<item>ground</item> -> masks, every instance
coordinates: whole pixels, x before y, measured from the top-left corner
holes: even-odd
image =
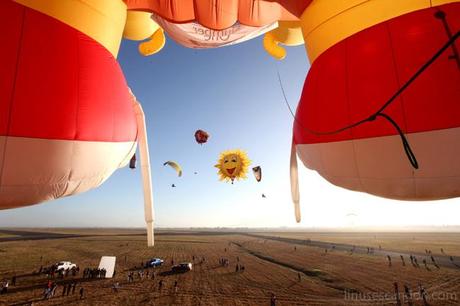
[[[398,283],[401,299],[404,299],[404,284],[411,290],[414,305],[424,305],[419,293],[419,284],[425,288],[429,305],[460,305],[460,233],[325,233],[190,231],[161,231],[157,233],[155,247],[147,248],[145,234],[140,230],[106,229],[19,229],[12,231],[0,229],[0,280],[17,275],[17,285],[9,287],[9,293],[0,296],[0,305],[61,305],[270,305],[270,296],[275,293],[278,305],[395,305],[394,282]],[[43,290],[47,282],[47,276],[36,274],[40,267],[49,265],[58,261],[68,260],[78,264],[83,269],[87,267],[97,268],[100,258],[105,255],[117,257],[115,279],[82,279],[81,270],[79,276],[55,280],[58,284],[56,296],[48,300],[42,300]],[[153,257],[163,258],[166,264],[155,271],[155,279],[140,279],[137,273],[142,263]],[[194,262],[193,271],[181,274],[169,273],[173,259],[175,264],[187,261]],[[62,284],[74,280],[79,281],[74,295],[62,296]],[[410,263],[409,254],[417,256],[419,267]],[[131,271],[135,272],[134,282],[128,284],[127,275]],[[230,260],[227,267],[218,264],[221,257]],[[85,288],[84,297],[81,301],[78,292],[81,287]],[[117,293],[111,288],[118,281],[120,288]],[[162,290],[157,289],[160,279],[165,283]],[[174,281],[178,281],[178,290],[174,292]],[[435,264],[425,250],[432,252]],[[245,268],[236,272],[236,264]],[[399,256],[404,256],[405,266]],[[391,257],[391,267],[387,257]]]

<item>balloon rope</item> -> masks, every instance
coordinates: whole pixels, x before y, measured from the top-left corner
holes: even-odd
[[[459,31],[449,39],[425,64],[420,67],[408,81],[385,103],[373,114],[368,117],[336,130],[328,131],[318,131],[307,128],[298,121],[287,99],[285,91],[282,83],[280,74],[278,68],[277,71],[279,82],[285,102],[296,124],[309,133],[320,136],[323,135],[330,135],[339,133],[365,123],[373,121],[379,116],[386,119],[388,121],[396,128],[400,136],[407,156],[413,168],[418,169],[418,163],[406,137],[401,129],[395,121],[388,115],[382,112],[393,102],[429,67],[443,54],[446,49],[453,45],[460,35],[460,31]]]

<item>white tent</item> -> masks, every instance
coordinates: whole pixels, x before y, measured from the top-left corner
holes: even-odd
[[[116,257],[114,256],[102,256],[100,261],[99,268],[100,269],[105,269],[106,271],[105,279],[106,278],[112,278],[114,274],[115,269]]]

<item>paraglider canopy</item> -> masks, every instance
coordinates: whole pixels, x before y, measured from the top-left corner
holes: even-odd
[[[167,165],[173,168],[177,173],[180,178],[182,174],[182,167],[181,169],[180,165],[173,161],[168,161],[163,164],[165,166]]]
[[[259,182],[261,181],[262,177],[262,171],[260,166],[257,166],[252,168],[253,172],[254,175],[256,180]]]

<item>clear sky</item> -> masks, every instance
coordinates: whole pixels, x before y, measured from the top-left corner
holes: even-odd
[[[123,40],[119,60],[129,85],[143,106],[147,121],[152,169],[156,226],[165,227],[311,227],[445,225],[460,225],[460,199],[431,202],[403,202],[384,199],[339,188],[328,183],[315,172],[305,169],[299,160],[301,201],[303,221],[296,225],[290,196],[289,173],[290,148],[292,133],[292,118],[284,103],[277,77],[279,69],[289,101],[294,108],[297,104],[309,66],[303,46],[288,49],[288,57],[279,63],[266,54],[260,38],[239,45],[211,50],[194,50],[181,47],[169,39],[165,47],[158,55],[143,57],[137,53],[137,43]],[[21,209],[0,211],[0,226],[90,227],[97,226],[120,227],[144,227],[143,206],[140,171],[124,168],[117,171],[100,187],[83,194]],[[264,179],[258,184],[250,173],[247,180],[230,183],[219,182],[215,165],[221,150],[244,149],[252,161],[252,166],[261,165]],[[200,146],[194,141],[194,133],[198,128],[208,131],[211,136],[207,144]],[[185,174],[179,179],[172,169],[162,166],[167,159],[180,163]]]

